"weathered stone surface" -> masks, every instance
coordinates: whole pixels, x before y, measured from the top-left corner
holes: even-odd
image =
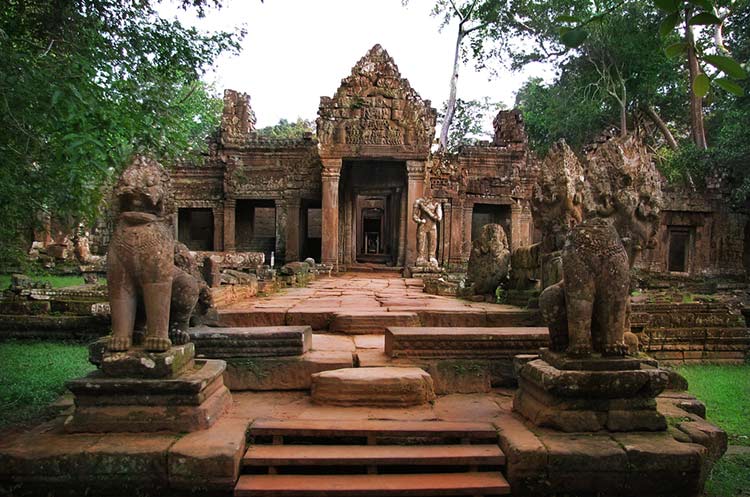
[[[146,310],[147,331],[143,344],[146,350],[160,352],[168,350],[171,345],[169,337],[169,315],[174,263],[174,238],[169,219],[174,207],[169,174],[159,163],[143,156],[136,156],[120,177],[113,194],[114,209],[117,213],[117,223],[107,254],[107,276],[112,322],[112,337],[108,348],[113,351],[126,351],[131,347],[138,300]]]
[[[654,367],[658,366],[657,362],[647,357],[642,358],[630,357],[620,357],[614,358],[606,357],[596,354],[585,358],[571,357],[561,353],[552,351],[546,348],[540,349],[540,358],[558,370],[599,371],[616,371],[637,370],[641,369],[642,364]]]
[[[168,457],[168,475],[170,487],[178,489],[193,490],[199,487],[203,489],[226,491],[233,489],[240,472],[240,463],[246,447],[246,431],[249,424],[249,420],[224,417],[209,429],[188,434],[178,440],[170,447]]]
[[[119,352],[103,351],[99,368],[106,375],[114,377],[159,378],[174,377],[184,370],[193,367],[193,359],[195,355],[195,349],[193,344],[189,343],[184,345],[177,345],[164,352],[150,352],[140,348],[132,349],[126,352]]]
[[[661,431],[667,428],[665,417],[657,411],[655,398],[665,387],[668,375],[660,369],[645,365],[638,369],[629,369],[608,371],[594,370],[559,370],[541,359],[526,362],[519,370],[519,387],[514,398],[513,408],[536,425],[549,427],[568,432],[609,430],[614,431]]]
[[[417,255],[415,263],[418,272],[421,267],[437,268],[439,264],[436,257],[437,253],[438,233],[438,223],[442,221],[443,213],[441,203],[429,197],[416,199],[412,211],[412,219],[417,225]]]
[[[418,326],[420,322],[417,314],[413,312],[402,312],[396,311],[392,312],[372,310],[373,311],[341,311],[336,313],[330,326],[330,331],[351,334],[371,334],[384,333],[387,328],[393,326]]]
[[[311,348],[312,331],[309,326],[282,326],[280,327],[255,327],[231,328],[196,327],[190,330],[190,336],[197,349],[197,353],[200,357],[211,358],[300,356]]]
[[[467,286],[470,293],[479,295],[486,294],[494,294],[497,287],[506,280],[508,274],[510,259],[509,245],[505,231],[501,225],[491,223],[483,226],[480,237],[472,242],[472,249],[469,261],[467,275]]]
[[[435,393],[439,395],[457,393],[480,393],[489,392],[492,387],[492,382],[489,365],[483,361],[463,360],[457,360],[430,361],[426,369],[433,381]]]
[[[175,403],[168,405],[111,405],[107,406],[95,405],[77,405],[74,414],[66,420],[65,429],[70,433],[85,432],[105,433],[120,432],[136,432],[140,433],[164,431],[173,432],[190,432],[210,428],[231,406],[231,395],[228,389],[222,385],[200,405],[179,405]]]
[[[231,358],[227,360],[227,370],[224,376],[224,382],[232,391],[245,390],[305,390],[311,387],[311,375],[323,371],[353,367],[353,358],[351,352],[343,351],[313,351],[297,357],[273,358]]]
[[[432,379],[429,374],[420,368],[375,367],[373,368],[349,368],[323,372],[312,375],[311,399],[317,403],[330,405],[351,406],[407,406],[423,404],[434,400],[435,396]]]
[[[453,358],[503,358],[510,359],[517,354],[533,352],[547,344],[548,337],[546,328],[516,328],[512,327],[502,328],[478,327],[474,328],[414,327],[388,327],[385,336],[385,352],[392,357]]]

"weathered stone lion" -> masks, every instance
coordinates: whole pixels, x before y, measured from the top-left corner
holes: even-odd
[[[540,308],[550,330],[551,349],[577,356],[586,356],[593,352],[609,355],[625,355],[628,351],[624,338],[629,320],[629,279],[630,269],[640,251],[653,241],[658,226],[661,201],[660,179],[644,146],[634,137],[612,139],[599,144],[588,152],[585,163],[584,220],[569,231],[562,250],[563,281],[544,290],[540,298]]]
[[[114,210],[117,216],[116,224],[107,255],[107,273],[112,321],[112,334],[109,345],[110,351],[127,351],[132,345],[138,307],[142,305],[145,312],[146,330],[142,345],[146,350],[159,352],[168,350],[172,345],[168,335],[174,264],[174,240],[169,218],[172,212],[171,185],[169,175],[161,165],[152,159],[137,155],[122,174],[114,189]]]

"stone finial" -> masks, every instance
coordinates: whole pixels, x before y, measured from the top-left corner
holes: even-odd
[[[499,111],[493,122],[495,133],[492,145],[505,147],[514,146],[525,149],[528,142],[528,137],[526,133],[523,117],[519,109],[514,109],[510,110],[503,110]]]
[[[241,93],[227,88],[224,92],[224,104],[221,122],[221,142],[225,145],[248,139],[251,132],[255,130],[256,117],[250,105],[250,96],[245,93]]]

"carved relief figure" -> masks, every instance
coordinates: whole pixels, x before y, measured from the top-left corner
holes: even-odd
[[[438,224],[442,219],[443,214],[441,204],[431,198],[427,197],[416,200],[413,207],[413,220],[418,224],[417,233],[417,258],[415,264],[417,266],[427,266],[438,267],[438,262],[436,257],[437,247]]]
[[[612,139],[596,147],[587,156],[585,173],[588,187],[584,196],[585,220],[570,230],[562,251],[563,281],[546,289],[540,297],[540,307],[549,327],[552,349],[576,356],[586,356],[595,351],[606,355],[624,355],[628,352],[624,337],[628,326],[630,270],[639,252],[653,241],[658,225],[661,193],[658,175],[643,145],[633,137]]]
[[[480,237],[472,242],[472,248],[468,265],[468,280],[472,294],[480,295],[493,293],[506,277],[508,273],[510,258],[510,251],[506,233],[501,225],[491,223],[483,226]]]
[[[168,337],[169,327],[169,315],[174,263],[174,243],[173,234],[169,221],[173,205],[169,177],[165,169],[158,162],[143,156],[136,156],[121,176],[114,190],[114,204],[117,221],[107,256],[107,273],[112,322],[112,335],[109,345],[110,351],[126,351],[131,347],[137,309],[141,303],[145,311],[147,327],[143,343],[144,348],[150,351],[167,351],[172,344]]]

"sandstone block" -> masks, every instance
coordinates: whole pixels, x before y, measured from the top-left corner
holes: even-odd
[[[419,368],[385,367],[376,367],[372,368],[349,368],[323,372],[312,376],[311,398],[315,403],[346,406],[407,406],[423,404],[435,400],[435,395],[432,379],[428,373]]]
[[[243,327],[221,328],[198,327],[190,330],[191,341],[196,345],[198,356],[210,358],[248,357],[273,357],[302,355],[311,348],[312,331],[309,326],[282,326],[276,327]]]
[[[104,351],[101,360],[100,369],[105,375],[113,377],[156,378],[174,377],[184,370],[192,367],[195,354],[195,349],[192,343],[182,345],[174,346],[164,352],[150,352],[142,348],[134,348],[125,352],[116,352]]]

